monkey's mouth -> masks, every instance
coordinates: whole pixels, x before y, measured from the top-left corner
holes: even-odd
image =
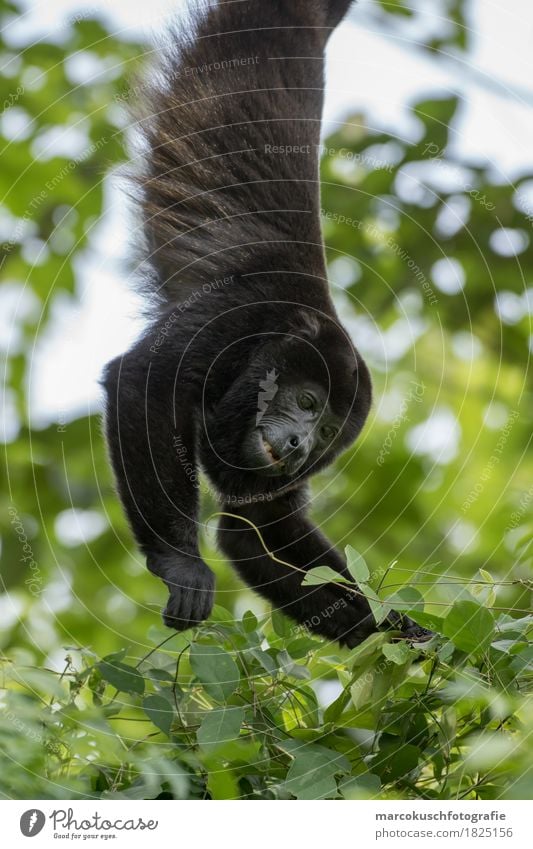
[[[297,457],[289,455],[281,457],[263,433],[261,434],[260,443],[263,457],[267,460],[268,465],[263,468],[263,473],[269,475],[280,475],[291,476],[297,473],[301,468],[305,461],[305,457]]]
[[[277,452],[263,431],[257,429],[253,434],[252,441],[249,450],[248,457],[248,461],[252,463],[256,474],[268,477],[276,477],[289,474],[289,469],[285,459]]]
[[[296,463],[294,457],[281,455],[274,447],[264,431],[258,428],[251,432],[244,446],[244,454],[249,470],[259,475],[269,477],[291,476],[297,472],[303,464],[303,459]]]
[[[285,470],[285,461],[277,455],[275,451],[269,442],[262,435],[261,439],[263,451],[268,461],[270,466],[274,467],[277,471],[282,472]]]

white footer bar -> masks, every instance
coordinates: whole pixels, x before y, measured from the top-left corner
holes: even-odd
[[[528,849],[533,846],[533,830],[531,824],[531,805],[530,801],[458,802],[300,801],[226,802],[214,801],[80,801],[70,802],[43,800],[39,801],[4,801],[0,803],[2,816],[2,845],[7,847],[32,846],[36,849],[70,843],[127,847],[146,847],[148,841],[170,841],[172,846],[191,845],[196,849],[210,849],[228,843],[232,849],[272,849],[301,846],[309,847],[342,845],[344,849],[366,849],[370,846],[421,848],[463,846],[508,847]]]

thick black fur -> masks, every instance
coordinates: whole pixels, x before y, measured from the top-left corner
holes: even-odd
[[[146,270],[141,288],[155,311],[152,326],[128,353],[108,364],[105,375],[107,436],[121,499],[150,570],[163,579],[170,593],[164,621],[179,631],[208,617],[213,603],[214,577],[198,553],[198,467],[202,466],[227,507],[258,526],[269,549],[280,559],[304,570],[323,564],[345,574],[345,561],[307,517],[306,478],[329,463],[357,437],[371,405],[371,384],[366,366],[339,323],[328,289],[319,217],[318,149],[323,96],[323,55],[328,36],[347,11],[351,0],[227,0],[198,7],[185,32],[175,32],[145,97],[141,125],[146,151],[139,189],[146,241]],[[246,582],[292,617],[320,634],[353,647],[376,628],[366,601],[334,585],[301,587],[302,574],[270,559],[254,530],[237,518],[222,519],[218,542]],[[267,379],[280,392],[257,425],[258,399]],[[281,445],[295,427],[302,452],[296,470]],[[324,397],[316,410],[301,410],[299,393],[311,387]],[[410,621],[403,621],[405,635],[424,636]],[[324,423],[335,422],[336,432],[326,445]]]

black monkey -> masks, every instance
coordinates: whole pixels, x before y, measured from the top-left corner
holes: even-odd
[[[164,580],[170,594],[163,620],[180,631],[207,618],[213,605],[214,575],[199,556],[197,470],[201,465],[230,511],[257,525],[270,552],[303,570],[323,564],[346,574],[345,561],[307,517],[307,478],[327,465],[358,436],[370,409],[371,383],[366,365],[339,322],[328,289],[319,216],[318,146],[323,98],[323,55],[328,36],[350,7],[350,0],[222,0],[198,4],[187,32],[174,33],[149,86],[140,123],[146,154],[138,183],[146,246],[146,268],[141,287],[154,312],[150,328],[129,352],[108,364],[105,374],[107,438],[121,498],[149,570]],[[302,588],[302,574],[271,560],[253,529],[238,518],[223,518],[219,528],[219,544],[246,582],[292,617],[322,635],[353,647],[377,628],[366,601],[334,584]],[[391,619],[408,637],[423,638],[429,633],[396,614]]]

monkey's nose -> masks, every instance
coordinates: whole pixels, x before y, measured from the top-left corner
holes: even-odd
[[[308,444],[306,439],[299,434],[293,433],[288,436],[283,447],[282,456],[287,458],[291,461],[299,461],[305,459],[308,453]]]

